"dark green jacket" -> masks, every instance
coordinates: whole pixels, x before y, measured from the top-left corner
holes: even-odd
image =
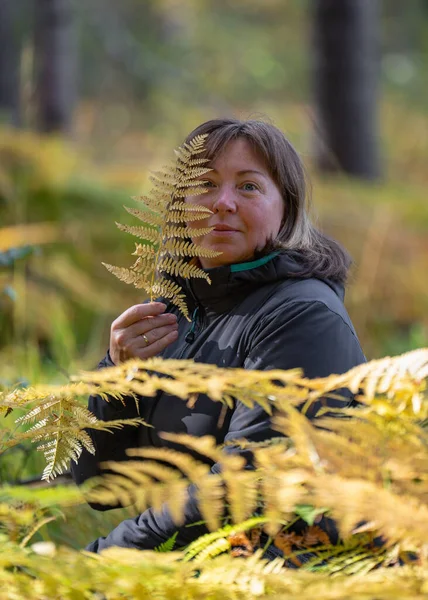
[[[181,358],[228,367],[264,370],[302,368],[307,377],[322,377],[334,373],[342,373],[365,361],[357,336],[343,303],[343,286],[330,281],[298,277],[300,266],[290,254],[283,252],[253,262],[210,269],[211,285],[201,279],[185,282],[189,308],[194,317],[190,324],[179,314],[179,338],[163,352],[163,358]],[[248,408],[238,402],[233,410],[229,410],[218,426],[222,405],[201,395],[191,409],[182,399],[161,392],[154,398],[140,398],[140,416],[155,427],[128,428],[111,434],[94,431],[90,433],[97,450],[95,457],[85,451],[72,471],[77,484],[99,473],[98,463],[107,460],[124,460],[126,448],[142,446],[174,446],[158,437],[160,431],[183,432],[196,436],[214,435],[218,443],[245,438],[252,441],[259,441],[279,435],[270,428],[269,416],[259,407]],[[105,538],[99,538],[87,548],[95,552],[113,545],[143,549],[152,549],[168,539],[177,530],[166,507],[161,514],[149,509],[134,518],[123,522]],[[135,402],[130,401],[124,410],[119,402],[106,403],[96,396],[89,399],[89,409],[99,418],[105,420],[137,416]],[[186,525],[201,520],[192,485],[186,511]],[[182,546],[207,531],[199,527],[180,528],[177,543]],[[352,399],[349,394],[341,404],[338,400],[327,400],[328,406],[347,405]],[[108,354],[100,367],[112,364]],[[218,464],[212,464],[213,473],[218,471]],[[166,311],[177,312],[174,307],[169,306]]]

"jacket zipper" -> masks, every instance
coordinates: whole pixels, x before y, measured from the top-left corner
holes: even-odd
[[[195,330],[196,332],[196,327],[197,319],[199,311],[199,306],[197,306],[193,312],[191,326],[189,331],[186,335],[185,337],[185,341],[189,344],[193,343],[195,339],[196,335]]]

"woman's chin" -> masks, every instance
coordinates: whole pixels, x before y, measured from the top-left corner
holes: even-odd
[[[217,267],[230,265],[248,261],[252,259],[251,258],[238,253],[233,253],[225,251],[221,252],[223,253],[216,257],[210,258],[200,258],[199,260],[201,265],[204,269],[208,269]],[[211,250],[221,251],[222,250],[212,247],[208,248]]]

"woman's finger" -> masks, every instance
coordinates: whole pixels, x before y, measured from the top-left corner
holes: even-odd
[[[177,340],[178,336],[178,330],[175,329],[154,342],[144,346],[135,351],[135,356],[142,359],[146,359],[155,356],[164,350],[168,346],[172,343]]]
[[[169,333],[178,329],[178,324],[175,315],[170,314],[166,315],[160,315],[157,317],[148,317],[132,325],[122,329],[112,329],[110,339],[110,356],[115,364],[136,356],[136,352],[143,347],[151,344]]]
[[[156,317],[148,317],[141,320],[126,328],[126,335],[130,338],[137,337],[154,329],[171,325],[177,325],[177,316],[171,313],[166,313],[168,314],[163,314]]]
[[[164,303],[156,302],[152,302],[150,303],[134,305],[123,312],[112,324],[112,330],[123,329],[145,318],[158,316],[166,310],[166,306]]]
[[[161,339],[170,333],[178,330],[178,324],[170,324],[162,327],[158,327],[148,330],[144,331],[135,338],[136,343],[135,347],[142,348],[146,347]]]

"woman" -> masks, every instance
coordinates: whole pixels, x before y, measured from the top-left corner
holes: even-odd
[[[125,311],[112,323],[109,352],[100,367],[116,364],[132,357],[147,358],[158,355],[168,358],[191,359],[220,366],[262,370],[302,368],[307,377],[321,377],[346,371],[365,360],[352,324],[343,304],[344,288],[350,260],[341,246],[314,229],[307,216],[304,167],[294,148],[277,128],[264,122],[218,119],[201,124],[188,136],[187,141],[200,134],[207,134],[206,155],[212,170],[202,178],[208,193],[188,199],[211,208],[212,214],[204,221],[197,221],[197,227],[215,227],[209,234],[196,240],[199,245],[222,252],[215,258],[200,258],[201,267],[210,271],[211,285],[202,279],[182,281],[193,319],[190,325],[173,306],[157,302],[136,305]],[[98,463],[107,460],[125,460],[127,448],[141,446],[172,446],[158,435],[160,431],[184,432],[197,436],[214,435],[218,443],[245,438],[251,441],[261,441],[276,435],[270,428],[269,416],[259,407],[248,408],[238,403],[218,425],[222,406],[201,395],[192,409],[178,398],[160,392],[156,398],[140,398],[140,414],[153,428],[127,428],[112,435],[92,430],[91,435],[96,448],[96,456],[84,452],[73,472],[77,484],[99,473]],[[166,506],[161,514],[149,509],[142,514],[123,522],[105,538],[94,541],[87,549],[97,552],[112,545],[150,550],[171,537],[177,529]],[[89,409],[102,420],[137,416],[134,400],[124,407],[118,402],[107,403],[96,397],[90,397]],[[189,527],[179,527],[177,546],[186,544],[206,531],[203,526]],[[185,526],[201,520],[192,486],[185,512]],[[337,406],[339,401],[329,400],[329,406]],[[212,471],[218,473],[218,464],[213,464]],[[352,402],[350,397],[341,404]]]

